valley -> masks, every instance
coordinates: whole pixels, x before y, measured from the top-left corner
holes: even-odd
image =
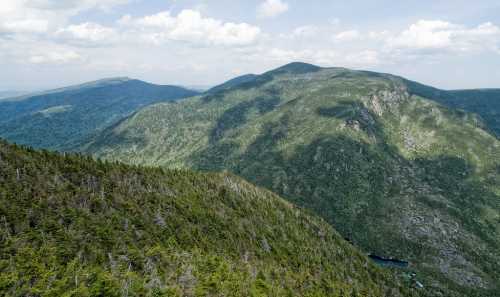
[[[427,283],[436,290],[459,296],[498,289],[498,264],[500,260],[499,179],[500,143],[488,127],[477,115],[450,108],[416,90],[407,80],[391,75],[337,68],[324,68],[302,63],[293,63],[227,87],[176,103],[157,104],[146,107],[90,142],[82,151],[104,159],[171,168],[189,168],[205,171],[230,171],[279,194],[293,203],[317,213],[364,251],[386,258],[408,259]]]
[[[213,280],[214,292],[230,292],[222,277],[233,283],[229,275],[238,276],[239,294],[253,294],[260,268],[271,289],[264,296],[281,296],[287,292],[325,296],[411,296],[496,296],[500,291],[500,148],[497,120],[499,96],[497,90],[444,91],[393,75],[342,68],[325,68],[303,63],[292,63],[258,75],[243,75],[202,93],[176,87],[156,86],[130,79],[106,80],[16,101],[0,102],[0,113],[6,115],[0,122],[0,136],[9,141],[37,148],[79,153],[93,157],[62,157],[46,152],[34,152],[4,144],[4,151],[29,156],[30,162],[43,162],[44,158],[54,159],[59,166],[47,172],[64,170],[64,186],[77,187],[64,203],[77,204],[70,199],[91,199],[75,217],[95,218],[101,224],[121,225],[126,217],[138,216],[134,224],[148,229],[141,236],[123,231],[119,236],[134,238],[127,246],[117,245],[114,237],[107,246],[89,254],[96,267],[116,262],[114,252],[129,257],[131,243],[140,263],[170,258],[181,267],[197,270],[201,278],[209,277],[208,266],[226,271]],[[330,246],[324,236],[303,238],[301,226],[292,216],[276,214],[283,206],[316,220],[337,238]],[[170,280],[177,271],[147,270],[135,262],[128,260],[118,265],[122,271],[104,270],[114,282],[128,282],[122,269],[134,262],[137,284],[153,271]],[[336,248],[337,244],[360,260],[353,271],[374,270],[368,275],[380,275],[364,284],[366,274],[353,276],[335,271],[345,269],[347,257],[331,258]],[[154,281],[158,287],[180,295],[195,292],[204,281],[171,287]],[[194,229],[176,235],[167,216],[176,222],[187,215]],[[56,174],[53,181],[39,181],[41,199],[59,187],[60,176]],[[244,248],[235,244],[253,223],[261,229],[243,241]],[[270,258],[257,249],[276,251],[269,239],[277,236],[283,245]],[[144,243],[136,244],[145,235],[147,244],[163,255],[148,259]],[[139,211],[139,197],[145,196],[159,206]],[[110,183],[113,195],[108,197],[100,189],[83,187],[87,182],[95,186]],[[255,256],[251,272],[239,268],[248,257],[246,251]],[[171,194],[193,186],[193,198]],[[275,282],[275,274],[290,276],[284,285]],[[298,271],[291,269],[303,261],[312,265]],[[289,263],[304,252],[316,260],[302,259]],[[156,232],[167,224],[169,239]],[[223,200],[234,192],[244,200]],[[112,214],[118,221],[106,221],[101,213]],[[39,196],[35,187],[23,200]],[[163,200],[181,204],[172,210]],[[304,275],[314,276],[311,284],[305,285]],[[82,252],[72,248],[67,256],[74,257]],[[211,200],[223,199],[220,206],[209,205]],[[240,176],[261,188],[255,188],[235,176]],[[178,257],[182,250],[188,250],[188,259]],[[331,284],[334,278],[337,285],[324,287],[317,282]],[[277,204],[267,205],[266,199],[277,199]],[[212,232],[213,239],[206,239],[203,232]],[[220,227],[209,222],[218,216]],[[262,230],[269,230],[265,238],[258,237]],[[23,271],[11,265],[12,274]],[[269,191],[275,192],[289,202],[284,202]],[[173,180],[165,187],[159,180]],[[69,160],[73,167],[67,168],[63,160]],[[182,244],[170,246],[172,238]],[[11,288],[32,289],[19,284]],[[121,180],[129,181],[135,186],[125,185]],[[87,208],[94,204],[98,212]],[[5,262],[12,258],[4,253]],[[214,257],[214,263],[203,262]],[[53,193],[65,193],[65,188]]]
[[[0,0],[0,297],[500,297],[500,13],[500,0],[463,1],[451,0],[392,1],[202,0]]]

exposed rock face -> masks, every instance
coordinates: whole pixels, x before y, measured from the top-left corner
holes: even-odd
[[[404,132],[403,130],[404,146],[406,150],[415,150],[417,145],[416,141],[411,134],[411,132],[407,130],[405,130]]]
[[[244,177],[259,185],[279,193],[291,201],[320,215],[363,250],[411,261],[426,287],[447,296],[485,295],[481,288],[500,289],[500,273],[492,263],[500,263],[499,185],[500,147],[496,138],[478,126],[476,120],[460,111],[449,109],[410,90],[405,80],[393,76],[333,68],[307,73],[271,72],[224,93],[210,94],[218,99],[210,101],[205,97],[189,99],[174,105],[161,104],[149,107],[102,136],[106,141],[95,141],[93,151],[97,156],[139,164],[187,167],[211,171],[228,170]],[[145,140],[146,146],[132,150],[135,139]],[[144,127],[152,127],[153,134],[144,133]]]
[[[377,91],[369,96],[365,101],[372,111],[379,116],[383,116],[384,112],[398,112],[400,104],[410,99],[410,95],[409,94],[404,86],[399,86],[396,90],[392,91],[388,90]]]

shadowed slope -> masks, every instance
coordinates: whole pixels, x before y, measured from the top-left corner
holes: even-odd
[[[186,167],[213,171],[228,170],[279,193],[294,203],[314,210],[365,251],[384,257],[409,260],[412,268],[425,278],[424,284],[434,293],[441,292],[447,296],[493,295],[498,293],[500,276],[497,267],[500,260],[500,177],[500,142],[489,133],[477,116],[448,108],[413,92],[407,81],[391,75],[335,68],[324,69],[306,64],[294,63],[264,74],[228,90],[189,99],[177,104],[158,104],[146,108],[104,133],[88,146],[88,151],[98,156],[138,164],[173,167]]]
[[[484,124],[498,137],[500,137],[500,89],[455,90],[451,91],[445,91],[430,87],[410,81],[407,81],[410,91],[418,95],[429,98],[451,108],[456,108],[479,115],[484,120]]]
[[[0,135],[10,141],[42,148],[61,150],[76,150],[80,145],[110,126],[144,106],[154,103],[172,101],[198,94],[197,92],[174,86],[160,86],[126,78],[116,78],[103,80],[76,86],[51,91],[40,94],[14,100],[0,101]]]

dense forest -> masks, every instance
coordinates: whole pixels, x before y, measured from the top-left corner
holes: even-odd
[[[448,296],[496,296],[500,289],[498,264],[500,260],[500,142],[492,132],[493,128],[478,115],[454,108],[434,93],[437,89],[416,84],[393,75],[340,68],[324,68],[302,63],[293,63],[257,76],[246,76],[215,88],[209,93],[177,102],[150,105],[105,131],[90,143],[84,151],[102,158],[136,164],[213,171],[226,170],[273,191],[295,204],[311,210],[322,217],[363,251],[385,257],[406,260],[414,264],[425,285]]]
[[[28,95],[22,97],[5,99],[0,102],[0,136],[13,142],[39,148],[64,151],[77,150],[81,145],[94,137],[106,128],[118,122],[143,107],[157,102],[169,102],[196,95],[198,92],[175,86],[163,85],[156,85],[137,80],[126,78],[111,78],[69,87]]]
[[[379,268],[346,241],[325,222],[294,206],[268,191],[254,186],[228,173],[208,174],[188,171],[138,167],[94,160],[89,157],[71,154],[62,155],[11,145],[1,141],[0,146],[0,296],[263,296],[417,296],[418,292],[409,281]]]

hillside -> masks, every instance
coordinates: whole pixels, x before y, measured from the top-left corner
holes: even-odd
[[[500,291],[500,175],[500,143],[478,116],[447,107],[415,90],[409,81],[392,75],[336,68],[323,68],[301,63],[293,63],[216,92],[188,99],[175,104],[163,103],[147,107],[107,130],[86,147],[86,151],[100,157],[132,163],[175,168],[192,168],[211,171],[228,170],[266,188],[273,190],[292,202],[312,210],[333,225],[340,233],[366,252],[383,257],[408,261],[437,296],[481,296],[498,296]]]
[[[257,76],[258,75],[252,74],[247,74],[245,75],[239,76],[235,78],[231,79],[224,83],[213,87],[208,90],[207,89],[207,93],[214,93],[235,87],[243,83],[250,82],[254,80]]]
[[[74,150],[93,136],[144,106],[154,103],[171,101],[197,94],[197,92],[174,86],[160,86],[126,78],[115,78],[102,80],[71,87],[49,91],[43,93],[0,101],[0,136],[17,143],[42,148],[57,150]]]
[[[376,267],[364,256],[345,241],[325,222],[307,214],[266,190],[257,188],[230,174],[206,174],[183,171],[133,167],[115,163],[96,162],[87,157],[33,151],[0,142],[0,296],[299,296],[416,296],[416,289],[409,289],[409,283],[401,284],[388,272]]]
[[[431,99],[451,108],[461,109],[468,112],[474,113],[480,116],[489,130],[499,138],[500,136],[500,89],[488,89],[454,90],[450,91],[442,90],[427,86],[411,81],[405,81],[409,89],[414,94]]]

